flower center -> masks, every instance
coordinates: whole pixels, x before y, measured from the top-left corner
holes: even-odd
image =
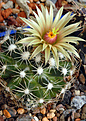
[[[54,27],[52,30],[53,31],[48,32],[44,35],[44,39],[47,43],[52,44],[54,44],[56,42],[57,38],[57,34],[59,33],[57,28],[56,31]]]
[[[53,32],[49,32],[48,35],[48,37],[53,38],[56,36]]]

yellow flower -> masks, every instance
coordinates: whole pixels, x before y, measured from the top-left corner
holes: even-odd
[[[84,40],[78,37],[71,36],[67,36],[70,34],[78,30],[81,27],[78,27],[80,23],[81,22],[76,23],[66,26],[66,25],[75,15],[75,14],[71,16],[71,12],[66,13],[62,18],[61,18],[63,10],[63,7],[61,7],[56,16],[53,22],[53,9],[51,5],[50,10],[50,12],[48,12],[47,8],[46,8],[43,6],[41,6],[42,11],[37,7],[38,16],[34,11],[35,19],[33,16],[33,18],[28,20],[25,18],[21,18],[25,23],[31,27],[32,28],[28,28],[24,29],[27,30],[26,34],[30,34],[33,36],[31,37],[27,37],[23,39],[22,39],[17,43],[26,43],[29,45],[27,46],[35,45],[36,47],[36,48],[33,53],[32,52],[31,58],[35,57],[36,55],[42,51],[45,51],[45,62],[46,64],[50,57],[50,51],[52,51],[56,64],[57,68],[59,67],[59,59],[58,52],[60,52],[67,58],[71,60],[69,52],[73,53],[74,54],[78,57],[79,57],[78,53],[76,52],[76,48],[72,45],[69,42],[77,44],[78,42],[76,41],[84,41]]]

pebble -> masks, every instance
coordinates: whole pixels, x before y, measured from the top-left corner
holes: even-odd
[[[65,118],[63,113],[60,117],[60,121],[65,121]]]
[[[3,115],[4,114],[6,118],[10,118],[11,116],[11,115],[5,108],[3,111]]]
[[[59,117],[60,117],[60,114],[59,113],[55,113],[56,116]]]
[[[75,119],[80,117],[80,113],[74,113],[74,117]]]
[[[1,13],[1,10],[0,12],[0,22],[3,22],[4,19]]]
[[[12,9],[11,8],[7,8],[9,9],[3,10],[2,9],[1,13],[5,20],[6,19],[7,19],[10,14],[12,13]]]
[[[82,121],[83,120],[86,119],[86,113],[82,113],[81,116]]]
[[[57,121],[57,117],[55,117],[57,116],[53,117],[53,121]]]
[[[85,84],[85,78],[83,74],[80,74],[79,79],[82,84]]]
[[[56,115],[53,113],[48,113],[47,116],[48,119],[50,119],[54,117]]]
[[[45,117],[41,120],[44,121],[50,121],[46,118],[48,117]]]
[[[56,110],[52,109],[51,108],[50,113],[55,113]]]
[[[47,113],[46,112],[46,108],[44,108],[39,111],[43,114]]]
[[[15,120],[18,121],[32,121],[32,117],[28,115],[24,114],[25,115],[21,115]]]
[[[43,117],[43,114],[41,113],[37,113],[36,115],[40,121]]]
[[[1,115],[0,117],[0,121],[4,121],[3,117]]]
[[[39,120],[35,115],[34,117],[35,121],[39,121]]]
[[[82,119],[78,118],[76,119],[74,120],[76,121],[80,121]]]
[[[86,113],[86,103],[82,108],[82,113]]]
[[[61,104],[60,104],[56,106],[56,109],[59,110],[59,108],[64,108],[66,107]]]
[[[80,90],[75,90],[75,95],[78,96],[80,95]]]
[[[18,13],[18,17],[22,17],[26,18],[26,13],[23,11]]]
[[[72,93],[71,93],[68,89],[65,93],[62,103],[63,105],[67,104],[70,105]]]
[[[0,4],[0,8],[1,10],[2,6],[6,3],[2,2]]]
[[[12,13],[14,13],[15,14],[20,12],[20,10],[15,8],[13,10],[12,8]]]
[[[71,104],[71,106],[77,108],[75,109],[80,109],[86,102],[86,96],[76,96],[72,99]]]
[[[25,110],[22,108],[18,108],[17,112],[19,113],[17,114],[24,114]]]
[[[9,1],[1,7],[5,8],[3,9],[13,8],[13,2],[11,1]]]

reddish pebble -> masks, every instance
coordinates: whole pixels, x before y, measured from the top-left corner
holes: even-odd
[[[55,117],[57,116],[53,117],[53,121],[57,121],[57,117]]]
[[[4,19],[1,14],[1,10],[0,12],[0,22],[3,22]]]
[[[26,18],[26,14],[23,10],[22,12],[18,13],[18,17],[22,17]]]
[[[22,26],[26,25],[26,23],[18,17],[17,16],[16,21],[17,21],[19,26],[24,25]]]
[[[4,114],[6,118],[10,118],[11,116],[9,112],[5,109],[3,110],[3,114]]]
[[[28,6],[32,8],[34,11],[36,8],[37,4],[35,3],[28,3]]]
[[[11,8],[7,8],[9,9],[3,10],[2,9],[1,13],[5,20],[6,19],[7,19],[10,14],[12,13],[12,9]]]
[[[74,120],[76,121],[80,121],[82,119],[78,118],[76,119]]]
[[[18,108],[17,112],[19,113],[17,114],[24,114],[25,110],[22,108]]]
[[[8,18],[8,25],[14,25],[18,27],[20,25],[18,23],[13,16],[12,16]]]

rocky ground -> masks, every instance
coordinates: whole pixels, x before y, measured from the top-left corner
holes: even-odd
[[[80,63],[80,69],[79,71],[75,73],[72,83],[68,83],[66,90],[62,90],[66,92],[64,94],[62,93],[59,98],[54,99],[53,101],[47,104],[40,108],[38,107],[33,108],[30,110],[26,107],[23,105],[13,97],[9,91],[4,88],[2,84],[0,86],[0,121],[85,121],[86,119],[86,43],[84,42],[80,42],[80,43],[77,47],[78,50],[82,61]],[[2,0],[0,4],[0,32],[2,32],[9,28],[8,26],[18,29],[15,27],[20,27],[26,25],[19,19],[20,15],[22,17],[26,17],[26,19],[28,15],[27,14],[24,10],[24,7],[23,9],[14,1],[16,0],[10,0],[10,4],[9,5],[9,0]],[[74,21],[79,21],[81,20],[84,27],[83,31],[80,32],[79,35],[80,36],[86,40],[86,24],[85,26],[86,11],[84,7],[78,6],[80,7],[83,13],[82,15],[80,10],[79,12],[78,10],[76,17],[76,20]],[[40,7],[40,3],[41,4],[45,5],[46,0],[30,0],[29,4],[28,2],[29,10],[29,14],[32,15],[32,10],[36,11],[35,4],[39,7]],[[71,10],[71,8],[66,9],[68,8],[66,7],[71,7],[72,3],[70,4],[65,0],[60,0],[56,1],[53,1],[53,4],[59,9],[63,4],[65,8],[64,13],[67,11]],[[64,79],[68,81],[70,80],[70,77],[68,77]],[[82,3],[79,5],[83,5],[83,3]],[[0,81],[1,83],[1,78]]]

